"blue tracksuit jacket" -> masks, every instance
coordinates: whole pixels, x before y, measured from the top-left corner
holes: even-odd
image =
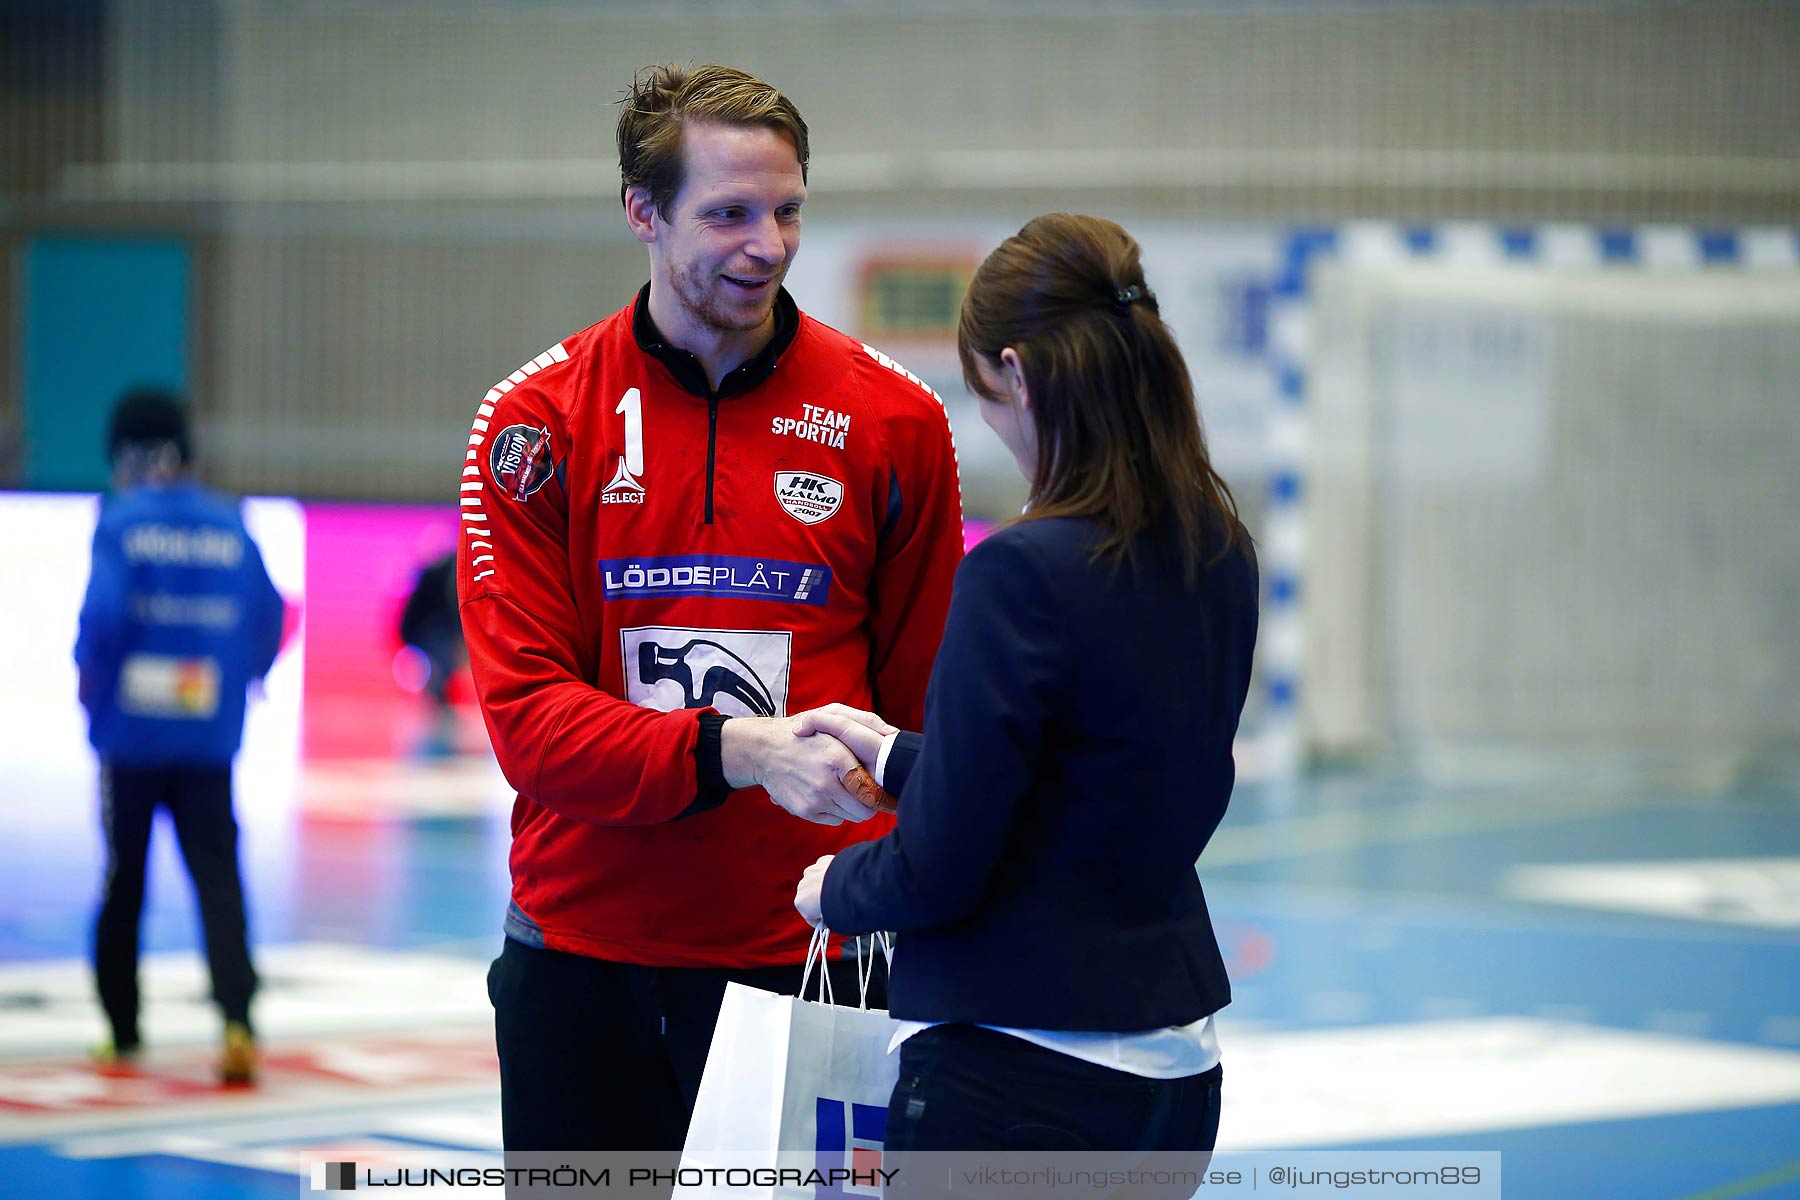
[[[247,684],[267,673],[280,646],[284,607],[235,504],[190,480],[169,485],[134,488],[105,501],[95,533],[91,575],[82,608],[75,652],[92,743],[103,760],[134,766],[205,766],[229,764],[241,742]]]

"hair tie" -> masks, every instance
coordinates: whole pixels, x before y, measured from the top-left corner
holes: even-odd
[[[1126,312],[1132,303],[1143,300],[1147,294],[1141,285],[1133,284],[1116,290],[1113,294],[1114,305],[1122,312]]]

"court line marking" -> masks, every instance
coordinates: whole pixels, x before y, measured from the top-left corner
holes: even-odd
[[[1623,813],[1660,805],[1616,797],[1573,797],[1521,802],[1517,793],[1500,792],[1468,797],[1447,797],[1395,808],[1337,810],[1216,831],[1200,859],[1201,868],[1274,861],[1303,856],[1537,825],[1561,824],[1595,816]]]
[[[1680,1198],[1680,1200],[1733,1200],[1737,1197],[1750,1195],[1782,1183],[1790,1182],[1800,1178],[1800,1159],[1760,1175]]]
[[[1578,908],[1485,892],[1451,892],[1210,877],[1204,860],[1199,873],[1215,915],[1251,922],[1278,919],[1304,921],[1343,920],[1347,912],[1400,924],[1440,928],[1480,925],[1483,929],[1511,932],[1541,932],[1563,936],[1706,944],[1729,943],[1792,950],[1796,944],[1792,932],[1666,916]],[[1800,1027],[1797,1023],[1792,1040],[1800,1041]]]

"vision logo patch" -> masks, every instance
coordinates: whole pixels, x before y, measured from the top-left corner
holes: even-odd
[[[492,438],[489,454],[490,472],[495,483],[508,497],[522,502],[540,489],[552,473],[552,466],[549,430],[518,423],[505,428]]]
[[[776,497],[784,510],[807,526],[817,524],[832,516],[842,506],[845,490],[843,483],[828,477],[808,472],[776,472],[774,483]]]

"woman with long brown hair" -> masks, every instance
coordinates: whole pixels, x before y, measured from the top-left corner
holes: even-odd
[[[967,384],[1031,485],[1027,512],[979,544],[962,563],[929,690],[924,735],[888,735],[822,715],[813,726],[842,739],[900,795],[897,830],[810,867],[795,899],[802,916],[840,932],[899,931],[888,997],[901,1027],[900,1075],[888,1112],[888,1149],[1206,1150],[1217,1134],[1221,1072],[1212,1015],[1229,1001],[1229,984],[1194,865],[1225,811],[1234,779],[1232,744],[1248,686],[1257,615],[1255,556],[1226,485],[1211,466],[1185,364],[1144,277],[1138,244],[1114,222],[1055,213],[1032,220],[978,269],[963,306],[958,343]]]

